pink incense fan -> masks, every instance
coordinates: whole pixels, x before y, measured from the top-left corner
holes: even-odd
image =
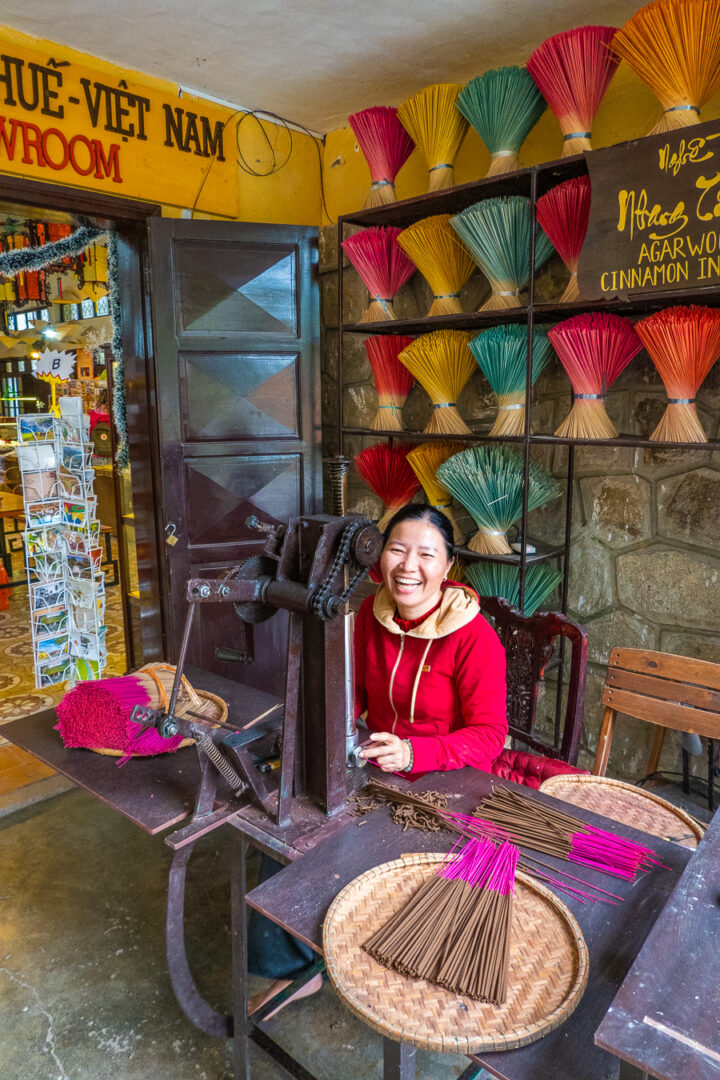
[[[395,295],[411,276],[416,267],[396,242],[401,229],[395,227],[371,227],[355,234],[342,242],[342,248],[370,292],[370,304],[359,321],[363,323],[384,321],[397,319],[392,304]]]
[[[626,319],[610,313],[586,313],[566,320],[548,331],[548,336],[573,386],[574,396],[571,412],[554,434],[559,437],[605,439],[617,437],[618,431],[608,415],[605,406],[607,390],[642,348],[642,344],[632,324]]]
[[[365,208],[396,202],[395,178],[414,148],[414,142],[397,117],[397,107],[381,106],[366,109],[349,116],[348,121],[368,165],[371,178],[371,187],[364,204]]]
[[[574,178],[555,186],[537,200],[536,209],[537,220],[570,273],[570,280],[559,302],[566,303],[580,299],[577,276],[579,258],[588,227],[590,211],[591,185],[588,176]]]
[[[527,61],[527,68],[539,89],[559,121],[563,134],[564,143],[562,157],[569,156],[591,149],[592,124],[603,96],[620,62],[610,51],[609,47],[617,28],[604,26],[586,26],[553,35],[535,50]]]

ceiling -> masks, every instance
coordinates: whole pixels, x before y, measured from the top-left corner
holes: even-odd
[[[150,74],[244,107],[270,111],[321,134],[346,125],[347,114],[372,105],[397,104],[422,87],[437,82],[464,82],[492,67],[524,63],[532,49],[553,33],[587,23],[620,26],[641,4],[641,0],[200,0],[83,0],[3,0],[2,21],[6,26],[83,51],[139,72]]]

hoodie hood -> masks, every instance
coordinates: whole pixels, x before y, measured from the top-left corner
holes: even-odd
[[[409,637],[432,639],[442,638],[470,623],[481,612],[476,590],[455,582],[444,585],[441,602],[437,610],[433,612],[417,627],[407,632]],[[373,605],[373,613],[378,622],[391,633],[399,635],[403,632],[394,621],[396,605],[384,585],[377,591]]]

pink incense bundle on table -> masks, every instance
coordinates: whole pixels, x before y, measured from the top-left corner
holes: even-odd
[[[574,394],[572,410],[554,434],[559,437],[605,439],[618,437],[618,431],[607,413],[605,406],[606,395],[610,386],[642,348],[642,343],[629,320],[610,313],[588,313],[572,317],[549,330],[548,336],[572,384]]]
[[[359,321],[363,323],[384,321],[397,319],[392,304],[395,295],[413,274],[416,267],[396,242],[401,229],[394,227],[371,227],[355,234],[342,242],[343,250],[367,287],[370,294],[369,306]]]
[[[413,338],[399,335],[379,335],[365,339],[364,345],[372,371],[378,398],[378,410],[371,425],[372,430],[398,431],[403,430],[402,407],[416,379],[399,360],[399,353],[412,343]]]
[[[592,124],[601,101],[619,63],[619,59],[610,52],[610,45],[617,28],[605,26],[584,26],[551,36],[533,52],[527,62],[527,68],[540,91],[559,121],[564,141],[562,156],[569,156],[591,149]]]
[[[697,414],[695,401],[697,392],[720,354],[720,310],[703,306],[689,305],[668,308],[639,321],[634,328],[648,352],[663,381],[668,397],[667,407],[659,423],[650,436],[650,440],[676,442],[707,442],[707,437]]]
[[[591,187],[589,177],[575,177],[555,186],[537,200],[536,209],[537,220],[570,273],[570,280],[559,302],[566,303],[580,299],[577,276],[579,258],[588,227],[590,211]]]
[[[355,468],[365,483],[383,502],[385,510],[378,522],[378,527],[382,533],[393,515],[403,506],[409,503],[420,487],[420,482],[407,461],[407,455],[412,449],[411,445],[396,445],[392,447],[385,443],[378,443],[365,449],[354,457]]]
[[[175,751],[183,741],[182,734],[165,740],[154,728],[144,729],[143,725],[130,719],[133,708],[137,705],[156,706],[156,697],[152,692],[153,680],[142,673],[80,683],[68,692],[56,707],[58,722],[56,727],[66,748],[87,748],[119,756],[121,765],[133,755],[148,756]]]
[[[519,851],[514,845],[485,839],[472,839],[467,842],[459,840],[439,868],[415,893],[410,900],[364,943],[363,948],[380,963],[410,977],[423,978],[454,993],[498,1005],[506,1001],[513,894]]]
[[[415,145],[410,135],[397,118],[397,108],[392,106],[370,107],[349,116],[348,121],[368,165],[371,178],[371,187],[364,204],[365,208],[396,202],[395,179],[400,169],[410,155]]]

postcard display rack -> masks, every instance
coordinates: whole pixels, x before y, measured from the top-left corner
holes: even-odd
[[[101,564],[100,526],[96,516],[96,497],[93,492],[92,445],[87,438],[79,399],[63,399],[61,417],[44,414],[18,416],[18,455],[25,505],[26,528],[24,532],[35,677],[38,689],[66,682],[100,678],[106,664],[105,629],[105,582]]]

